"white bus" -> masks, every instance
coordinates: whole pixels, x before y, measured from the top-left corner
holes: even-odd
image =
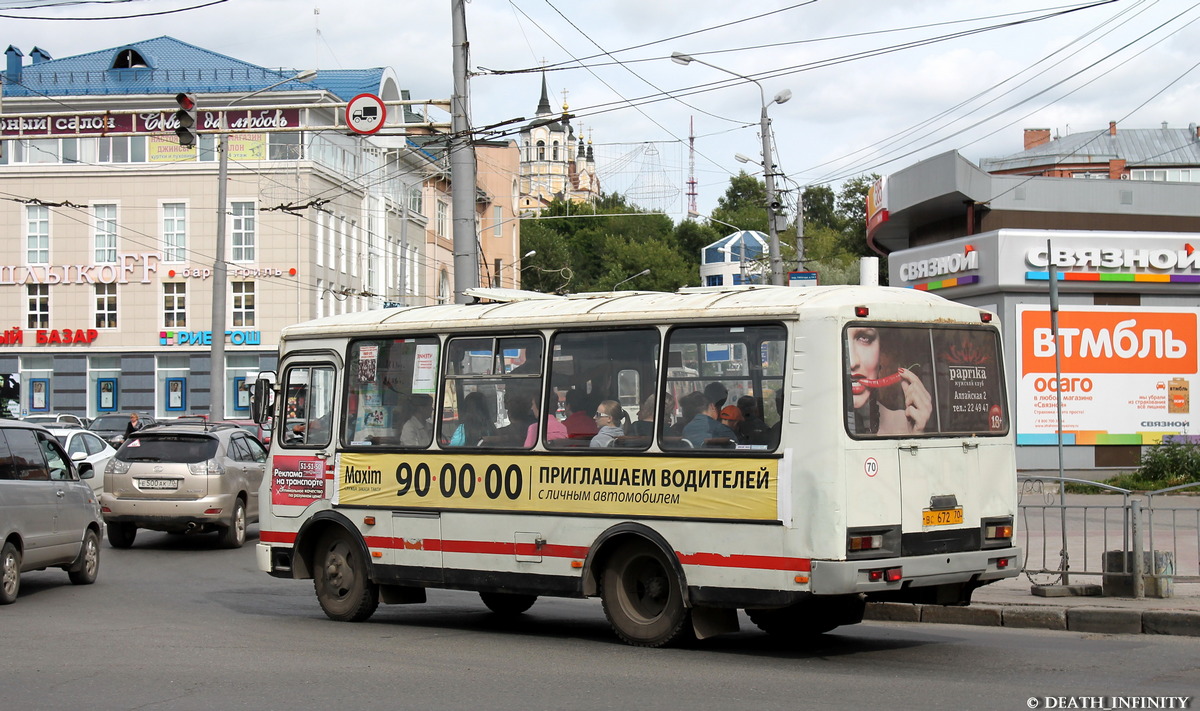
[[[477,591],[487,607],[499,614],[522,614],[539,596],[600,597],[612,629],[628,643],[650,647],[737,630],[739,608],[769,634],[811,635],[861,621],[866,599],[966,605],[975,588],[1019,573],[1021,552],[1012,544],[1016,507],[1015,465],[999,329],[991,313],[919,291],[873,287],[757,287],[558,296],[500,289],[472,290],[478,303],[385,309],[325,318],[287,327],[281,335],[279,370],[256,381],[252,408],[257,419],[275,418],[269,477],[264,478],[258,566],[272,576],[312,580],[324,613],[335,620],[364,621],[383,603],[423,603],[429,587]],[[717,420],[733,406],[743,414],[731,429]],[[640,403],[622,422],[618,403]]]

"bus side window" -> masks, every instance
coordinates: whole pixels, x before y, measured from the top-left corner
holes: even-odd
[[[344,422],[344,439],[352,446],[373,446],[425,448],[432,442],[434,397],[437,388],[440,347],[437,339],[433,337],[357,341],[351,344],[347,368],[349,372],[346,415]]]
[[[769,451],[778,447],[781,430],[781,407],[775,398],[783,396],[786,332],[782,325],[764,323],[730,326],[681,327],[672,330],[668,337],[668,371],[661,397],[664,414],[674,420],[663,428],[660,446],[664,449],[735,449],[739,451]]]
[[[622,330],[561,332],[555,335],[551,345],[550,385],[538,428],[546,448],[590,448],[593,438],[602,433],[596,446],[630,449],[644,449],[649,446],[657,418],[657,411],[653,406],[642,421],[633,418],[647,398],[653,399],[658,377],[660,337],[656,329],[643,328]],[[631,417],[619,425],[596,410],[604,401],[615,401]]]
[[[543,341],[539,336],[457,338],[448,341],[443,405],[438,442],[444,447],[530,448],[529,435],[537,419],[536,408],[541,396],[542,381]]]

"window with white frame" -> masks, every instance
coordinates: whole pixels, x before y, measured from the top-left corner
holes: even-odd
[[[409,211],[419,214],[423,214],[423,194],[422,185],[418,183],[410,187],[408,191],[408,207]]]
[[[27,254],[26,258],[28,264],[49,264],[49,208],[41,205],[26,205],[26,238]]]
[[[49,328],[49,285],[43,284],[29,284],[27,288],[27,328],[33,329],[38,328],[42,329]]]
[[[493,235],[496,237],[503,237],[503,230],[502,226],[503,222],[503,207],[499,206],[493,206]]]
[[[117,328],[117,283],[99,283],[94,285],[95,295],[95,328]]]
[[[113,204],[97,204],[93,206],[94,224],[94,264],[113,264],[117,262],[117,206]]]
[[[350,233],[349,239],[350,243],[349,255],[351,275],[357,277],[359,272],[359,267],[358,265],[360,252],[361,232],[359,227],[357,221],[351,220],[349,227]]]
[[[230,208],[231,218],[232,248],[232,260],[243,262],[253,261],[255,257],[255,204],[251,202],[232,202]]]
[[[232,282],[232,322],[234,327],[249,327],[255,325],[255,282]]]
[[[164,282],[164,328],[186,328],[187,324],[186,311],[186,282]]]
[[[163,211],[163,262],[182,262],[186,260],[186,205],[182,203],[164,203],[162,207]]]
[[[448,224],[448,206],[443,200],[438,200],[436,204],[436,236],[445,238],[449,233]]]

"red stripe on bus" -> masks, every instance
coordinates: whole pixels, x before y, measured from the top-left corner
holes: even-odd
[[[271,543],[287,543],[294,544],[297,534],[295,533],[261,530],[259,536],[260,542]]]
[[[418,539],[410,541],[400,538],[381,536],[365,536],[364,541],[369,549],[421,550],[449,553],[463,553],[511,556],[520,555],[556,558],[585,559],[589,552],[588,547],[547,544],[539,547],[532,543],[427,539]],[[695,553],[687,554],[675,552],[682,564],[711,567],[792,571],[811,572],[811,559],[776,556],[706,553]],[[296,533],[261,531],[260,541],[268,543],[295,543]]]
[[[728,555],[713,553],[702,553],[684,554],[676,552],[679,559],[683,564],[716,567],[739,568],[808,572],[812,568],[810,559],[775,556],[747,555],[736,554]]]

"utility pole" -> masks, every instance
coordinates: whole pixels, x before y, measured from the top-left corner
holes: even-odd
[[[451,179],[453,226],[454,279],[454,297],[456,303],[466,303],[470,299],[463,292],[478,285],[479,270],[475,223],[476,164],[470,126],[468,78],[469,44],[467,39],[465,13],[465,0],[451,0],[454,92],[451,98],[452,121],[449,148]]]
[[[764,100],[762,104],[760,123],[760,130],[762,138],[762,148],[768,222],[770,273],[772,285],[784,285],[784,279],[779,241],[776,223],[776,214],[779,207],[775,197],[774,176],[775,166],[773,162],[771,147],[770,121],[768,115],[768,105]]]

